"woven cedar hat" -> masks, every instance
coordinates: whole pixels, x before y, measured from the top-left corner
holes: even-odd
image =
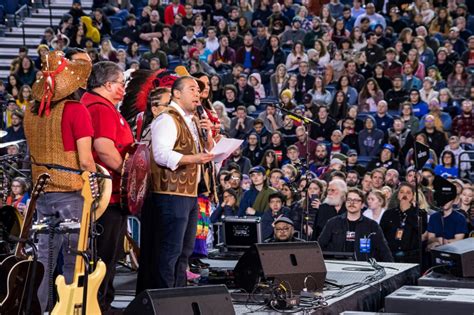
[[[44,112],[48,117],[50,110],[50,102],[63,99],[71,94],[79,88],[87,86],[87,81],[92,69],[92,65],[90,59],[87,54],[77,54],[73,56],[73,60],[69,60],[64,57],[64,53],[60,51],[53,51],[43,57],[42,64],[42,74],[39,79],[34,82],[32,89],[32,94],[34,99],[41,102],[38,114],[41,116]]]

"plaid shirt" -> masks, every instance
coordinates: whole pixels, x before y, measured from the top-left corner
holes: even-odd
[[[454,118],[452,126],[453,134],[454,134],[460,137],[462,136],[467,137],[474,137],[474,117],[472,113],[470,115],[466,116],[463,114],[459,115]]]

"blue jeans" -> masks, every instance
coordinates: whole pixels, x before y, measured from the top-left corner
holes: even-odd
[[[38,216],[38,220],[51,216],[57,216],[60,220],[71,219],[76,219],[80,221],[82,217],[83,202],[83,198],[80,191],[76,192],[46,193],[37,198],[36,211]],[[65,277],[66,283],[70,284],[73,280],[76,256],[73,254],[67,254],[67,247],[77,249],[78,238],[78,234],[72,234],[68,235],[64,234],[55,234],[52,243],[52,272],[54,272],[59,252],[61,249],[64,258],[63,273]],[[38,291],[38,296],[41,306],[42,312],[45,312],[48,303],[49,271],[48,255],[49,251],[49,234],[38,234],[38,259],[44,266],[44,275]]]
[[[150,285],[155,288],[165,288],[186,286],[187,282],[186,273],[189,258],[193,252],[197,227],[198,211],[198,206],[197,197],[188,197],[172,195],[158,194],[153,194],[153,207],[147,210],[154,211],[158,222],[148,222],[145,224],[151,224],[158,223],[154,229],[155,233],[159,238],[155,238],[158,242],[157,247],[142,248],[142,251],[154,251],[151,268],[154,268],[153,273],[147,275],[154,278]],[[156,272],[156,276],[152,274]]]

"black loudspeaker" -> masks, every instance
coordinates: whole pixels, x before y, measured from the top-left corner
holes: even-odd
[[[317,242],[292,242],[290,243],[276,243],[254,244],[239,260],[234,270],[235,282],[237,287],[252,292],[258,283],[267,281],[282,282],[286,286],[285,280],[290,286],[293,292],[298,293],[306,287],[310,291],[321,291],[324,285],[327,273],[321,249]]]
[[[215,285],[211,286],[205,286],[162,289],[146,290],[135,297],[135,298],[124,311],[124,315],[159,315],[163,314],[190,315],[208,315],[235,314],[230,295],[227,289],[224,285]]]
[[[432,259],[434,265],[445,265],[445,267],[440,267],[436,269],[437,272],[450,273],[458,277],[474,277],[474,238],[469,238],[461,240],[448,244],[439,246],[431,250]]]

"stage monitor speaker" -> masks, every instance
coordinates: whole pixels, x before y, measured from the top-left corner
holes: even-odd
[[[214,285],[210,286],[204,286],[162,289],[146,290],[135,297],[135,298],[124,311],[124,315],[165,315],[169,314],[184,315],[208,315],[235,314],[230,295],[227,289],[224,285]]]
[[[440,267],[435,270],[438,272],[450,273],[458,277],[474,277],[474,238],[469,238],[461,240],[448,244],[439,246],[431,250],[432,260],[435,265],[445,265],[445,267]]]
[[[248,292],[252,292],[258,283],[267,281],[282,282],[286,286],[285,281],[290,285],[293,292],[298,293],[306,287],[310,291],[321,291],[324,285],[327,272],[322,252],[317,242],[287,242],[285,243],[274,243],[254,244],[240,259],[235,267],[234,272],[236,287],[244,289]]]
[[[472,314],[474,309],[474,290],[462,288],[424,287],[417,286],[404,286],[385,297],[385,312],[399,313],[416,315],[420,314],[439,315],[454,314]]]

